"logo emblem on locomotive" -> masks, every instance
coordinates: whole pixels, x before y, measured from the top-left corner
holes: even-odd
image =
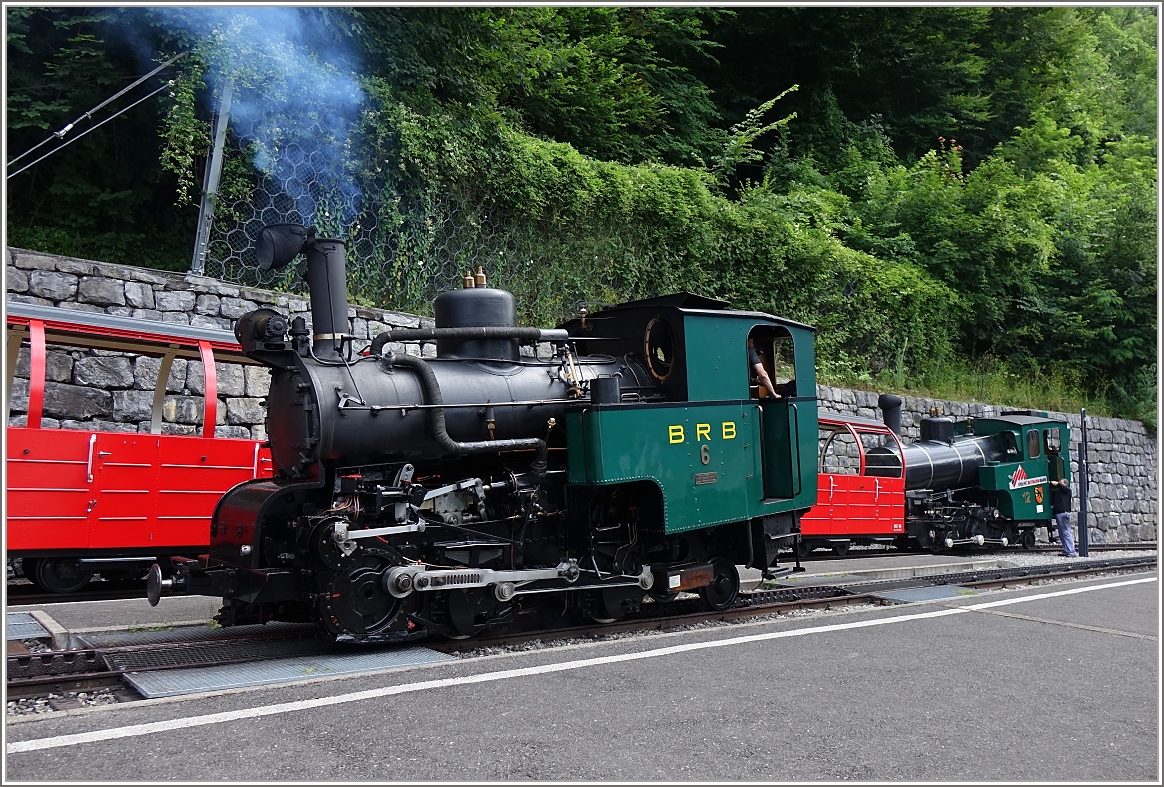
[[[1048,480],[1047,476],[1028,477],[1026,473],[1025,468],[1020,465],[1013,474],[1009,476],[1009,488],[1012,490],[1045,484]]]

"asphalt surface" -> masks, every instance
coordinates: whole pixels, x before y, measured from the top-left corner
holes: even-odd
[[[466,659],[456,663],[8,719],[4,781],[521,781],[1137,781],[1160,783],[1159,664],[1160,584],[1153,572],[955,597],[938,601],[793,616]]]

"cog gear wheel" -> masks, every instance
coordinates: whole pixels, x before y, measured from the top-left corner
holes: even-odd
[[[403,613],[404,601],[393,596],[383,587],[382,578],[385,571],[399,563],[390,553],[374,549],[361,549],[349,559],[324,582],[317,604],[320,620],[328,635],[334,640],[350,637],[361,640],[373,639],[393,630],[396,624],[403,625],[407,618]]]

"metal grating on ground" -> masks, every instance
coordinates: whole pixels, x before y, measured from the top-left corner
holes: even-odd
[[[6,613],[6,640],[36,639],[51,636],[49,632],[29,613]]]
[[[75,635],[84,647],[98,648],[182,642],[202,640],[223,640],[260,635],[281,635],[308,632],[318,627],[314,624],[271,622],[272,623],[221,628],[212,628],[204,625],[173,628],[145,628],[139,631],[89,632]]]
[[[236,663],[318,655],[325,652],[323,643],[311,638],[286,638],[264,637],[260,639],[183,642],[135,646],[125,649],[106,649],[101,652],[111,668],[126,671],[178,668],[190,668],[227,663]]]
[[[953,585],[942,585],[870,592],[872,596],[886,600],[903,603],[908,603],[968,597],[979,594],[979,590]]]
[[[401,668],[423,664],[455,661],[456,657],[419,647],[410,646],[396,649],[347,654],[323,654],[236,665],[214,666],[124,674],[124,679],[146,698],[167,697],[244,687],[294,682],[322,677]]]

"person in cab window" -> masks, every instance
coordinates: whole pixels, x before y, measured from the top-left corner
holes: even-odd
[[[748,366],[751,371],[751,375],[764,389],[771,398],[782,398],[777,392],[763,364],[757,351],[754,346],[754,341],[750,336],[747,341]]]

